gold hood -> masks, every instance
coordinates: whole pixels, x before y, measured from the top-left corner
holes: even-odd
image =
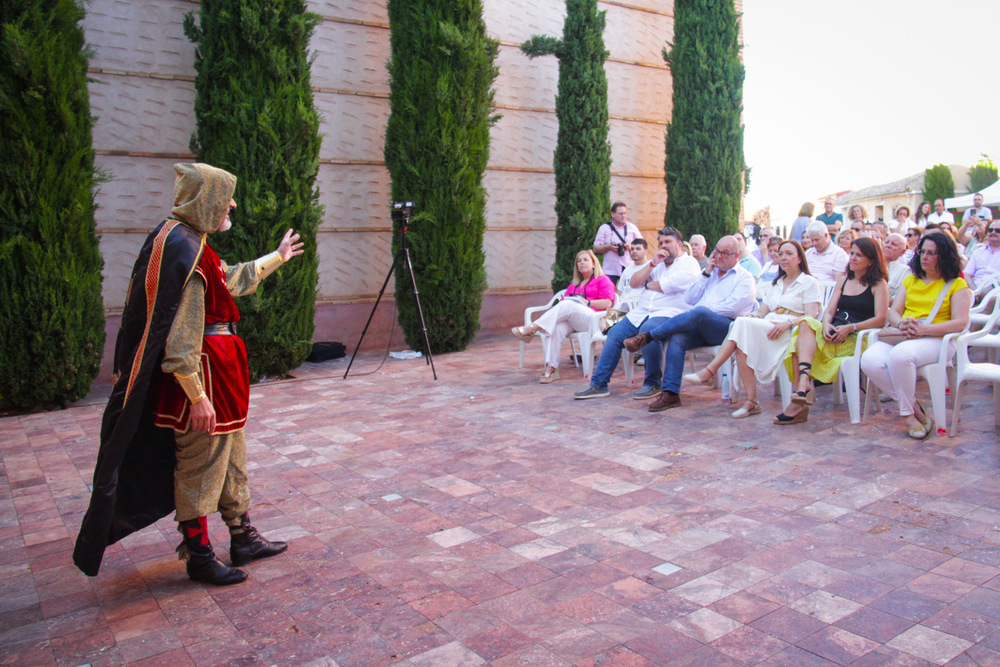
[[[177,218],[202,234],[209,234],[218,230],[226,215],[234,193],[237,179],[233,174],[206,164],[178,163],[173,166],[177,174],[174,189],[174,206],[171,213]]]

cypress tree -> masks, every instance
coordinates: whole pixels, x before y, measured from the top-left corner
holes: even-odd
[[[304,253],[266,279],[253,294],[238,300],[242,318],[238,328],[247,345],[251,378],[283,374],[301,363],[311,350],[317,280],[316,233],[322,214],[314,184],[319,164],[319,116],[314,106],[310,78],[309,39],[320,17],[307,12],[305,0],[202,0],[198,25],[192,13],[185,16],[184,31],[197,46],[195,64],[197,71],[195,109],[197,129],[190,143],[199,160],[232,172],[238,177],[235,199],[239,207],[233,215],[233,229],[211,236],[211,244],[227,262],[246,261],[275,250],[287,228],[295,228],[304,243]]]
[[[390,88],[390,116],[387,124],[384,155],[392,180],[392,196],[395,201],[412,200],[416,212],[407,237],[432,352],[458,351],[470,343],[479,326],[479,313],[486,284],[483,244],[485,225],[485,191],[481,182],[489,155],[489,129],[495,121],[493,83],[497,75],[498,42],[487,37],[480,0],[389,0],[387,7],[391,29]],[[394,279],[399,322],[409,345],[416,350],[424,347],[418,314],[405,267],[400,266]],[[401,241],[399,225],[393,225],[393,250],[398,250]]]
[[[608,56],[603,40],[605,12],[597,10],[597,0],[568,0],[562,40],[544,36],[534,36],[520,46],[522,51],[531,58],[551,54],[559,58],[559,75],[556,108],[559,125],[554,161],[556,200],[556,253],[553,268],[552,291],[562,290],[573,277],[574,257],[579,250],[591,247],[598,227],[609,219],[611,150],[608,140],[609,126],[607,83],[604,64]]]
[[[925,177],[923,197],[925,201],[933,202],[940,198],[942,200],[954,197],[954,183],[952,174],[950,169],[947,165],[939,164],[925,170]]]
[[[85,12],[72,0],[56,0],[49,2],[0,2],[0,305],[0,399],[9,406],[28,407],[51,400],[62,404],[85,396],[98,372],[105,338],[101,285],[102,260],[95,231],[94,189],[96,181],[87,77],[89,55],[80,24]]]
[[[675,0],[674,42],[663,55],[671,70],[673,82],[673,106],[671,122],[667,125],[665,172],[667,192],[666,223],[681,230],[686,238],[695,233],[703,234],[712,243],[721,236],[737,231],[744,187],[743,179],[746,168],[743,149],[742,94],[745,71],[740,59],[739,18],[732,0]]]

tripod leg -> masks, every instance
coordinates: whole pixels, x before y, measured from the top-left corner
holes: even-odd
[[[400,249],[403,253],[403,261],[408,271],[413,292],[416,304],[427,355],[428,362],[432,369],[433,379],[437,379],[435,370],[424,318],[419,298],[419,293],[410,261],[409,248],[404,244]]]
[[[370,314],[353,353],[343,378],[346,379],[371,322],[388,283],[394,272],[397,264],[400,260],[402,252],[402,247],[394,257]],[[412,271],[411,273],[411,281],[412,279]]]

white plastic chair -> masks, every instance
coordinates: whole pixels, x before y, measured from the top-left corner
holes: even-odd
[[[973,298],[984,295],[980,301],[970,309],[970,332],[982,327],[990,318],[1000,298],[1000,287],[991,282],[987,284],[992,288],[985,292],[978,288]],[[990,361],[996,361],[995,358]]]
[[[574,363],[578,368],[582,364],[585,377],[590,378],[594,364],[595,344],[605,340],[605,336],[601,331],[601,324],[604,311],[594,311],[588,329],[580,332],[572,332],[567,338],[570,342]],[[543,313],[556,305],[565,294],[565,289],[555,293],[546,305],[527,308],[524,312],[524,326],[531,326],[536,314]],[[520,340],[519,368],[523,368],[526,343]],[[536,334],[544,346],[549,334],[540,331]],[[618,304],[616,296],[615,307]]]
[[[948,334],[943,337],[938,360],[934,362],[917,367],[918,377],[922,377],[926,380],[931,394],[932,410],[938,434],[946,433],[946,406],[947,390],[949,385],[954,386],[955,382],[955,368],[952,362],[952,358],[955,353],[954,341],[960,336],[966,333],[967,329],[961,332]],[[875,402],[877,411],[881,411],[881,406],[878,387],[868,378],[866,385],[866,399],[862,423],[866,423],[871,404]],[[877,342],[878,334],[874,331],[869,338],[869,346]]]
[[[994,420],[995,425],[1000,426],[1000,365],[994,362],[974,363],[970,362],[967,349],[971,346],[989,347],[995,360],[996,349],[1000,346],[1000,334],[993,333],[1000,319],[1000,307],[994,307],[992,313],[981,329],[958,336],[957,342],[955,384],[953,415],[949,436],[953,437],[957,431],[961,414],[964,383],[971,380],[993,382]]]

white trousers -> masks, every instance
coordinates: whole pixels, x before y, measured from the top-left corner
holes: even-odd
[[[880,390],[898,402],[900,416],[914,415],[915,389],[918,366],[934,362],[939,358],[942,338],[927,337],[903,341],[894,345],[890,345],[884,342],[877,342],[862,354],[861,368]]]
[[[559,366],[559,355],[562,344],[566,337],[572,333],[585,331],[589,328],[591,319],[594,315],[595,311],[583,304],[570,300],[563,300],[547,311],[534,322],[548,336],[544,344],[544,356],[546,364],[555,368]]]

